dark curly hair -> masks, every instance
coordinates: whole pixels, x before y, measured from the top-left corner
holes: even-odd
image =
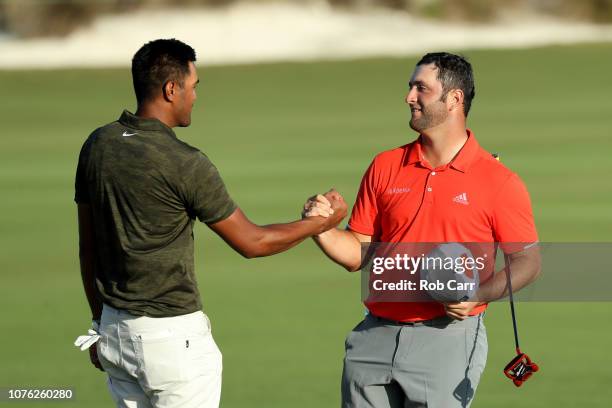
[[[473,70],[471,65],[465,57],[444,52],[428,53],[417,63],[417,66],[422,65],[434,64],[438,70],[437,79],[442,83],[443,89],[444,99],[450,90],[457,89],[463,90],[464,95],[464,113],[467,118],[472,102],[475,96],[475,90]]]

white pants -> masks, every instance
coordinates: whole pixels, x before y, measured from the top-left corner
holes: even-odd
[[[205,314],[200,311],[181,316],[162,318],[153,318],[133,315],[104,305],[100,327],[101,337],[97,344],[97,348],[99,359],[108,376],[108,385],[112,396],[119,408],[197,408],[215,408],[219,406],[221,388],[222,356],[211,334],[210,322]]]

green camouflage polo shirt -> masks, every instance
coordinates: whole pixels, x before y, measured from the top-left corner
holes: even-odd
[[[207,156],[197,149],[179,140],[171,129],[157,119],[142,119],[124,110],[119,120],[95,130],[85,142],[80,153],[75,182],[75,202],[91,204],[95,239],[95,266],[96,286],[103,302],[115,308],[126,310],[133,314],[155,317],[166,317],[190,313],[201,309],[201,301],[194,272],[194,249],[193,224],[196,217],[202,222],[210,224],[223,220],[231,215],[237,207],[230,197],[218,172]]]

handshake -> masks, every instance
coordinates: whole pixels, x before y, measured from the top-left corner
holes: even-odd
[[[322,233],[330,229],[334,228],[344,219],[347,214],[347,205],[343,198],[334,188],[325,193],[310,197],[304,205],[302,212],[302,219],[317,217],[321,217],[322,230],[319,232]]]

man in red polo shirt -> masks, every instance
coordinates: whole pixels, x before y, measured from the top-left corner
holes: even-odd
[[[518,290],[534,280],[540,272],[540,261],[535,227],[528,192],[518,176],[480,147],[472,131],[466,128],[466,120],[475,92],[472,67],[463,57],[446,53],[426,54],[417,65],[410,81],[410,89],[406,99],[411,111],[410,127],[420,134],[418,139],[406,145],[377,155],[363,177],[347,230],[332,229],[315,237],[315,241],[327,256],[350,271],[361,269],[361,244],[372,242],[397,243],[499,243],[510,260],[513,288]],[[342,384],[342,406],[348,407],[466,407],[470,405],[486,362],[487,342],[482,316],[488,301],[506,296],[505,274],[497,274],[479,287],[475,296],[464,302],[402,302],[366,300],[368,315],[347,337]],[[339,198],[336,192],[311,198],[304,206],[304,216],[328,215],[329,197]]]

